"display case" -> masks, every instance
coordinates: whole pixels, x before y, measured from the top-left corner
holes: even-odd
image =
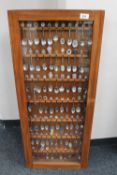
[[[26,165],[31,168],[39,168],[43,167],[47,168],[51,167],[58,168],[56,167],[65,168],[84,168],[87,166],[90,143],[90,139],[96,91],[96,88],[101,44],[104,16],[104,11],[74,10],[12,10],[8,12],[11,42],[13,61],[15,79],[20,117],[22,134]]]

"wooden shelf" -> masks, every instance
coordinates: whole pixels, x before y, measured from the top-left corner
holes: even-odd
[[[74,154],[79,153],[79,150],[75,150],[71,149],[72,150],[68,149],[64,150],[57,149],[59,150],[55,152],[55,148],[54,150],[34,150],[31,152],[38,154],[43,154],[41,153],[46,154],[50,153],[48,154],[54,153],[52,154],[56,153],[55,154],[57,153],[62,154],[69,154],[67,153]]]
[[[44,100],[46,101],[42,100],[27,100],[27,103],[85,103],[85,101],[83,100],[78,100],[80,101],[74,100],[75,101],[71,100]]]
[[[31,134],[31,139],[44,139],[42,140],[46,139],[44,140],[49,139],[47,140],[51,139],[51,138],[56,140],[56,139],[60,140],[61,138],[60,134],[59,136],[58,134],[57,137],[55,135],[51,136],[46,136],[34,135],[32,136]],[[62,139],[66,140],[70,140],[68,139],[73,140],[77,139],[78,140],[79,139],[80,141],[80,136],[73,136],[75,135],[71,136],[67,135],[69,136],[64,136],[63,134]]]
[[[63,54],[57,54],[57,57],[56,54],[50,54],[52,55],[46,54],[42,55],[44,54],[31,54],[33,55],[27,54],[28,55],[24,56],[24,58],[31,58],[29,57],[36,58],[44,58],[42,57],[47,58],[56,58],[54,57],[60,58],[58,57],[62,58],[60,57],[69,58],[67,57],[72,58],[76,57],[77,58],[82,58],[80,57],[84,58],[88,58],[88,55],[87,54],[83,54],[82,56],[79,54],[76,55],[72,54],[68,56],[67,54],[61,55]]]
[[[31,119],[30,120],[31,123],[51,123],[49,122],[54,123],[62,123],[60,122],[65,123],[78,123],[78,124],[82,122],[83,122],[83,120],[75,119],[59,119],[61,118],[55,119],[50,119],[49,118],[47,119],[42,120],[44,119],[39,119],[40,117],[41,118],[40,116],[39,118],[37,116],[38,119]]]
[[[88,82],[88,80],[84,79],[58,79],[54,78],[50,79],[40,79],[34,78],[32,79],[28,78],[24,80],[28,82],[34,82],[32,81],[37,82]]]
[[[56,27],[58,28],[54,27],[43,27],[45,28],[41,27],[29,27],[31,28],[27,27],[22,27],[21,29],[25,31],[30,31],[28,30],[33,31],[37,30],[40,31],[44,31],[42,30],[47,31],[70,31],[68,30],[72,31],[81,30],[82,32],[82,27],[63,27],[65,28],[61,27]],[[91,28],[88,27],[85,27],[84,26],[83,31],[87,31]]]

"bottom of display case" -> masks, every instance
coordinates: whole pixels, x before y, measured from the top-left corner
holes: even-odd
[[[33,161],[32,167],[30,168],[84,168],[80,165],[82,164],[78,162],[72,162],[74,161],[70,162],[72,161],[56,161],[58,160],[54,161],[41,161],[37,160],[39,161]]]

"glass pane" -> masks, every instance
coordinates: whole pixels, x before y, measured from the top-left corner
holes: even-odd
[[[81,158],[82,143],[86,109],[87,96],[90,65],[91,52],[92,44],[93,24],[92,22],[70,21],[20,21],[21,37],[21,41],[23,64],[24,75],[25,83],[25,88],[27,100],[27,107],[29,120],[30,134],[31,143],[32,147],[33,159],[36,160],[63,161],[61,160],[80,162]]]

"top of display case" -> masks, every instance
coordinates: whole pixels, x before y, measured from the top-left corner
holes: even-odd
[[[59,21],[64,19],[65,20],[67,21],[72,20],[79,20],[83,21],[88,20],[93,21],[95,19],[96,15],[100,14],[104,15],[105,11],[103,10],[87,10],[83,9],[79,10],[48,10],[42,9],[44,10],[38,10],[34,9],[36,10],[8,10],[8,15],[12,15],[14,14],[18,16],[16,17],[20,20],[40,20],[45,19],[46,21],[49,20],[59,20]]]

